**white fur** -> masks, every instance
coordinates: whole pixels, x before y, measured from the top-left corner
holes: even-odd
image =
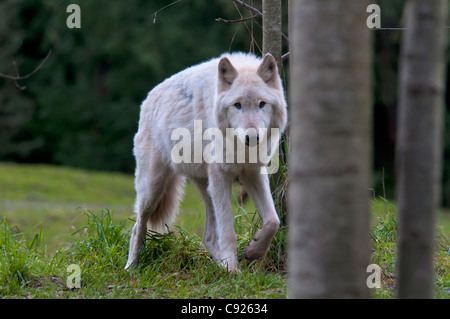
[[[272,238],[279,228],[279,221],[270,192],[268,176],[260,173],[260,168],[266,164],[260,162],[254,163],[219,163],[215,162],[208,164],[204,160],[199,163],[189,163],[175,163],[171,157],[171,151],[177,142],[171,139],[172,131],[178,128],[187,128],[194,138],[194,120],[201,120],[203,131],[209,128],[218,128],[225,134],[226,128],[241,128],[243,133],[237,134],[240,141],[245,142],[245,133],[254,134],[255,129],[268,128],[268,135],[260,138],[270,138],[270,128],[278,128],[283,131],[286,124],[286,101],[274,58],[268,54],[262,59],[249,54],[235,53],[222,56],[184,70],[165,80],[150,92],[141,107],[139,128],[134,140],[134,152],[137,163],[135,185],[137,193],[136,204],[137,219],[132,231],[128,261],[125,268],[129,267],[137,257],[139,249],[144,241],[147,228],[162,232],[165,224],[169,224],[176,214],[184,183],[185,177],[190,178],[199,189],[206,206],[206,220],[203,240],[206,247],[217,262],[232,271],[238,271],[236,252],[236,237],[233,225],[233,217],[230,199],[232,183],[237,175],[255,203],[263,219],[263,226],[246,249],[246,257],[251,260],[262,257],[269,248]],[[241,109],[234,107],[237,102],[241,103]],[[259,107],[261,101],[265,102],[264,108]],[[209,143],[202,141],[202,147]]]

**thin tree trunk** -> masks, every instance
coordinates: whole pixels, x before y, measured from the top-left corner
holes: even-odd
[[[397,188],[399,199],[399,266],[398,297],[403,298],[431,298],[433,294],[433,261],[435,220],[440,196],[444,93],[445,48],[447,40],[445,26],[448,13],[447,0],[418,1],[414,0],[406,5],[407,29],[404,34],[401,53],[400,90],[398,123],[397,162]]]
[[[366,269],[369,263],[368,226],[369,196],[369,179],[371,164],[371,42],[370,31],[365,25],[367,1],[350,0],[291,0],[289,24],[291,79],[290,121],[291,125],[290,145],[289,240],[290,298],[344,298],[369,297],[369,292],[366,283],[367,276]]]
[[[278,68],[281,75],[282,68],[282,25],[281,4],[281,0],[262,0],[263,22],[263,54],[270,53],[274,56],[277,62]]]
[[[274,56],[277,62],[278,70],[281,77],[283,69],[282,54],[282,11],[281,0],[263,0],[262,4],[263,18],[263,54],[270,53]],[[285,224],[285,216],[287,209],[286,196],[281,195],[280,189],[282,187],[286,177],[281,175],[283,174],[281,169],[270,176],[270,180],[271,190],[276,207],[281,219],[282,224]],[[285,155],[282,147],[280,145],[279,152],[279,165],[285,165]]]

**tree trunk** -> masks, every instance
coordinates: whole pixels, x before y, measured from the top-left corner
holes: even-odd
[[[400,87],[398,125],[398,139],[396,152],[397,168],[397,188],[399,199],[399,265],[398,298],[431,298],[433,294],[433,256],[435,220],[440,198],[441,167],[444,100],[444,54],[447,40],[445,26],[448,13],[447,0],[419,1],[413,0],[406,5],[407,29],[404,34],[401,53]]]
[[[369,196],[369,179],[371,164],[371,31],[365,25],[367,2],[350,0],[291,0],[289,9],[290,39],[291,91],[290,112],[291,110],[289,216],[289,244],[290,298],[352,298],[369,296],[366,280],[368,275],[366,269],[369,263],[368,226]]]
[[[281,4],[281,0],[263,0],[262,4],[263,18],[263,54],[270,53],[274,56],[277,62],[279,72],[281,75],[282,69],[282,23]]]
[[[283,69],[282,56],[282,13],[281,0],[263,0],[262,4],[263,18],[263,54],[270,53],[274,56],[277,62],[278,70],[281,77]],[[270,176],[270,185],[275,205],[280,216],[282,225],[284,225],[286,217],[285,216],[287,209],[286,196],[282,194],[283,185],[285,182],[286,177],[284,171],[280,168],[275,173]],[[285,165],[285,156],[283,147],[280,144],[279,151],[279,165]]]

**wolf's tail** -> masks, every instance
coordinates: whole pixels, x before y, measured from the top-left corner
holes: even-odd
[[[161,233],[168,231],[166,225],[170,226],[174,220],[178,213],[180,201],[183,196],[184,185],[185,183],[185,178],[182,176],[174,176],[167,183],[164,192],[155,209],[148,219],[147,224],[147,229],[155,231]]]

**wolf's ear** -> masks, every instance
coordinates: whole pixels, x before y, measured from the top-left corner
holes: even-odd
[[[232,84],[238,75],[237,71],[233,66],[230,61],[227,57],[223,57],[219,62],[218,68],[219,74],[219,91],[222,91],[228,89]]]
[[[277,64],[275,58],[269,53],[267,53],[264,57],[262,62],[259,67],[257,71],[257,74],[263,79],[266,84],[272,87],[276,88],[280,88],[279,81]]]

